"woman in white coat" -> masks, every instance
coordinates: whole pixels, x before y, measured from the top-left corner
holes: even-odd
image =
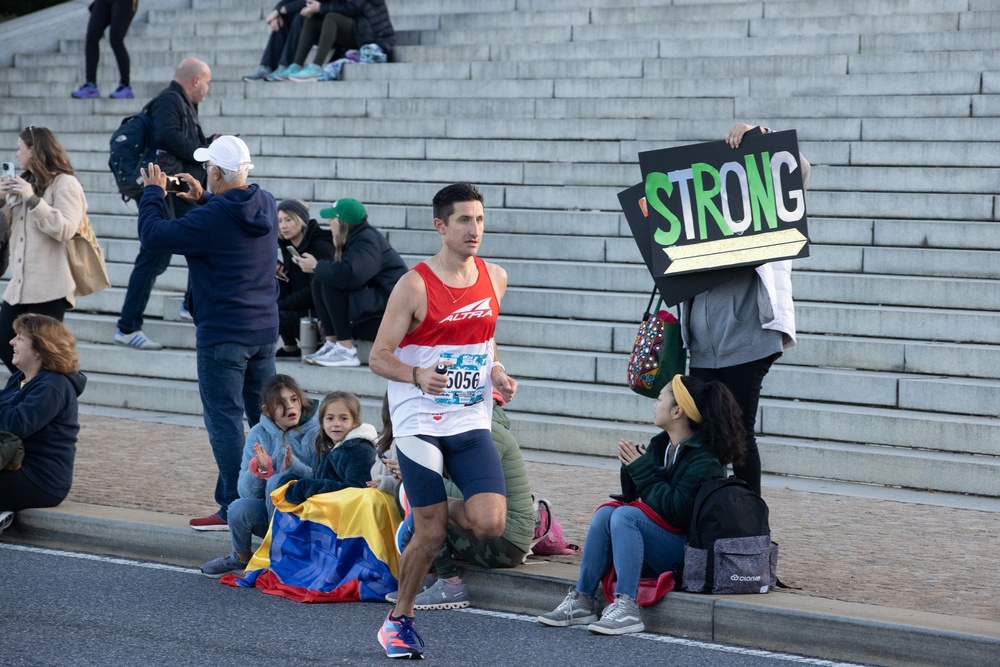
[[[10,278],[0,306],[0,358],[12,373],[15,369],[12,362],[13,351],[9,342],[14,334],[12,324],[18,315],[28,312],[43,314],[62,321],[65,311],[74,306],[75,283],[72,277],[64,243],[74,236],[84,216],[87,206],[82,186],[76,178],[67,154],[52,132],[46,128],[29,126],[18,135],[16,157],[21,175],[0,178],[0,195],[4,198],[0,210],[0,224],[8,225]]]

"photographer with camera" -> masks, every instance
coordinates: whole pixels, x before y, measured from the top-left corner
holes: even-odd
[[[278,288],[275,273],[278,221],[275,198],[256,184],[247,184],[248,171],[253,167],[247,145],[237,136],[223,136],[193,154],[194,159],[207,164],[208,193],[193,174],[178,174],[190,189],[177,198],[202,204],[178,219],[167,218],[165,196],[166,176],[158,165],[151,163],[141,171],[145,187],[139,207],[138,234],[143,247],[152,252],[182,254],[187,258],[195,311],[197,373],[206,429],[219,471],[215,495],[220,511],[208,517],[192,519],[189,525],[196,530],[225,530],[229,505],[239,497],[237,486],[244,443],[243,414],[252,427],[260,420],[259,394],[265,380],[275,374],[274,358],[278,339]]]
[[[178,65],[172,82],[151,101],[149,111],[152,121],[156,154],[156,163],[164,174],[173,175],[183,172],[192,175],[202,188],[206,182],[205,168],[194,158],[194,152],[209,145],[200,125],[198,114],[198,106],[208,93],[212,72],[207,64],[195,58],[187,58]],[[115,343],[143,350],[160,350],[162,345],[147,338],[142,332],[143,314],[157,277],[168,268],[171,258],[171,253],[155,252],[141,246],[128,284],[114,339]],[[176,196],[182,186],[176,179],[170,185],[164,207],[167,219],[181,218],[196,206],[196,202]],[[190,310],[190,297],[186,293],[184,308]]]

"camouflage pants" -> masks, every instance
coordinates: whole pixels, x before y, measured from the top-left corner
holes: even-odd
[[[487,568],[512,568],[522,563],[526,553],[503,537],[487,542],[478,541],[472,534],[449,524],[446,543],[436,557],[432,567],[439,577],[448,578],[460,576],[452,558],[452,554],[475,565]]]

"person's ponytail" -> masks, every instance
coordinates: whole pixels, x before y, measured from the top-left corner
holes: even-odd
[[[724,466],[731,463],[738,465],[742,463],[745,455],[746,434],[742,419],[741,409],[730,391],[722,382],[716,381],[705,383],[695,380],[695,382],[685,382],[703,418],[700,429],[704,446],[715,455]],[[686,377],[685,380],[695,379]]]

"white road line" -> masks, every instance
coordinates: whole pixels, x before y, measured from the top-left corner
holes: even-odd
[[[857,663],[847,663],[769,651],[682,638],[648,633],[638,633],[622,636],[632,638],[669,644],[674,644],[756,657],[768,658],[801,664],[823,667],[857,667]],[[536,623],[536,617],[519,614],[471,608],[463,608],[456,611],[525,622]]]
[[[742,655],[767,658],[820,667],[856,667],[856,663],[846,663],[723,644],[719,644],[670,636],[647,633],[638,633],[624,636],[626,637],[670,644],[675,644]],[[202,574],[197,569],[90,554],[73,552],[15,544],[0,543],[0,549],[35,553],[151,569],[198,575]],[[467,608],[454,611],[524,622],[536,623],[536,617],[519,614],[472,608]]]
[[[5,543],[0,543],[0,548],[10,550],[81,559],[119,565],[126,565],[149,569],[169,571],[187,574],[201,575],[200,570],[157,563],[147,562],[92,554],[72,552],[24,545]]]

